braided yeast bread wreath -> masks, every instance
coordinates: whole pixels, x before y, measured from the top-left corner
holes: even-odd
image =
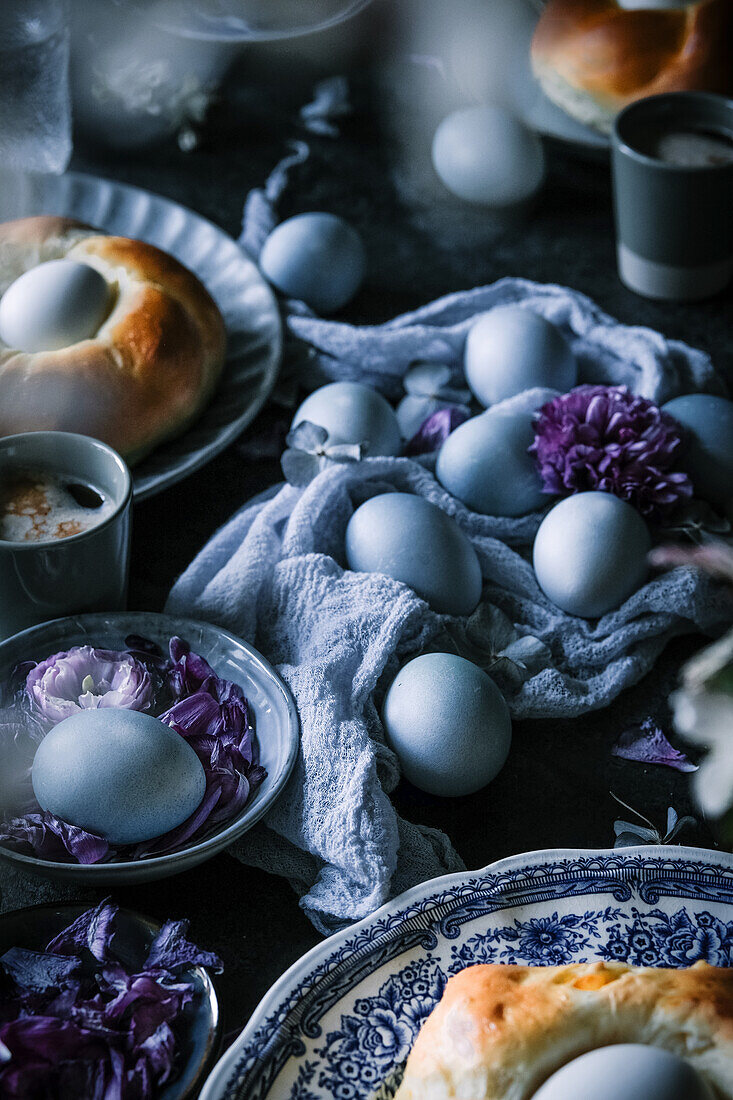
[[[564,1065],[590,1050],[618,1043],[646,1044],[671,1051],[686,1059],[722,1100],[733,1100],[733,969],[715,968],[701,962],[682,970],[634,967],[620,962],[535,967],[495,964],[469,966],[449,980],[441,1000],[422,1027],[407,1062],[404,1078],[394,1100],[446,1100],[460,1096],[476,1100],[530,1100],[544,1081]]]
[[[531,46],[532,68],[545,94],[569,114],[601,132],[610,132],[614,117],[620,109],[636,99],[668,92],[689,90],[733,94],[733,0],[700,0],[669,10],[624,8],[615,0],[548,0],[535,30]]]
[[[181,433],[197,417],[213,391],[225,359],[225,329],[219,309],[197,278],[171,255],[141,241],[104,235],[85,225],[65,218],[42,216],[0,224],[0,294],[25,271],[47,260],[67,259],[91,265],[104,277],[110,289],[110,309],[94,336],[54,351],[22,352],[0,343],[0,436],[35,430],[64,430],[93,436],[110,444],[133,464],[163,441]]]

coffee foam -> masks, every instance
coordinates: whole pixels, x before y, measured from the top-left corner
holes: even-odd
[[[0,540],[19,542],[39,542],[59,540],[81,533],[99,524],[109,517],[114,510],[114,503],[98,490],[94,489],[103,502],[98,508],[85,508],[76,501],[67,486],[70,480],[44,472],[21,470],[4,475],[0,483]]]

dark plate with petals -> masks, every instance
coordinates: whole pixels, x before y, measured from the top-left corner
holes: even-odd
[[[222,1029],[217,993],[211,977],[203,967],[195,966],[184,972],[196,991],[192,1003],[184,1008],[176,1023],[176,1032],[180,1047],[180,1060],[175,1078],[160,1091],[158,1100],[194,1100],[221,1047]],[[32,906],[0,915],[0,956],[14,946],[30,950],[43,950],[49,941],[89,908],[89,903]],[[131,910],[120,908],[116,916],[113,952],[120,962],[135,971],[141,969],[151,943],[161,927],[160,923]]]
[[[238,815],[207,838],[192,842],[173,852],[132,861],[117,860],[85,865],[41,859],[0,846],[0,857],[28,871],[59,880],[74,881],[88,885],[112,885],[153,880],[184,871],[214,856],[235,842],[268,811],[289,779],[299,748],[299,723],[296,708],[288,688],[265,659],[245,642],[213,624],[152,613],[141,612],[109,614],[100,613],[57,619],[19,633],[0,645],[0,682],[6,682],[16,664],[28,660],[38,661],[56,652],[83,644],[109,649],[124,649],[127,636],[136,635],[150,639],[166,651],[171,637],[177,635],[186,640],[194,651],[206,659],[217,674],[241,686],[254,714],[255,734],[267,776]]]

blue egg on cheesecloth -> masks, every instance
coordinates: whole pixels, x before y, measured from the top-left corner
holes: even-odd
[[[436,450],[411,457],[370,452],[368,439],[330,442],[325,428],[304,420],[291,431],[283,461],[287,482],[246,504],[206,545],[173,587],[166,609],[214,621],[251,642],[271,661],[293,692],[301,719],[301,753],[285,793],[260,824],[230,850],[238,859],[288,877],[315,927],[327,933],[366,915],[413,884],[464,866],[446,834],[400,819],[388,797],[400,779],[399,762],[388,741],[381,715],[385,697],[400,668],[425,652],[449,652],[471,661],[491,677],[503,695],[512,719],[569,718],[603,707],[647,673],[671,637],[688,632],[718,633],[733,610],[716,582],[685,566],[656,576],[641,569],[642,583],[597,618],[582,618],[562,610],[541,588],[532,565],[532,546],[549,506],[575,490],[527,493],[529,512],[494,516],[473,510],[471,494],[452,492],[436,478]],[[288,348],[301,384],[310,390],[328,382],[356,382],[382,393],[411,431],[421,413],[444,418],[428,446],[441,442],[472,413],[463,367],[466,339],[477,319],[498,307],[521,306],[556,326],[577,364],[577,387],[604,387],[604,394],[583,392],[568,413],[584,431],[607,432],[616,413],[654,436],[648,459],[662,461],[668,441],[657,407],[686,392],[725,392],[708,356],[648,329],[620,325],[584,295],[563,287],[507,277],[492,285],[455,293],[378,326],[357,326],[316,316],[303,302],[286,301]],[[380,565],[374,544],[355,554],[347,533],[358,508],[385,494],[408,494],[442,515],[462,549],[450,551],[456,585],[471,593],[473,560],[478,566],[480,594],[456,607],[440,603],[419,540],[399,539],[392,560]],[[541,406],[549,417],[561,394],[547,378],[477,414],[504,438],[511,425],[491,418],[518,417],[529,431]],[[242,241],[256,256],[277,220],[276,204],[288,185],[289,160],[278,167],[266,186],[248,198]],[[629,508],[645,509],[653,541],[666,522],[664,501],[685,511],[690,490],[684,476],[676,483],[661,471],[647,479]],[[538,487],[551,464],[546,452],[537,465]],[[487,446],[500,482],[500,446]],[[406,392],[404,381],[417,364],[427,364]],[[377,510],[385,523],[395,522],[392,508]],[[451,743],[444,750],[450,768]]]

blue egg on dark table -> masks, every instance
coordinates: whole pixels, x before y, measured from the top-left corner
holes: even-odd
[[[32,766],[32,788],[41,807],[63,820],[104,838],[115,845],[140,843],[162,835],[184,822],[197,808],[203,799],[206,783],[203,765],[187,741],[171,727],[145,713],[119,708],[100,708],[80,711],[56,725],[39,744]]]
[[[271,232],[264,245],[260,257],[260,267],[263,275],[287,297],[304,300],[316,313],[327,314],[336,312],[354,297],[363,282],[366,268],[365,251],[360,237],[354,228],[341,218],[329,213],[309,212],[292,217],[279,225]]]
[[[512,207],[528,202],[539,190],[545,177],[545,159],[541,140],[517,118],[501,107],[489,103],[457,110],[442,120],[435,133],[432,146],[432,158],[435,171],[449,191],[463,201],[497,209]]]
[[[507,705],[500,691],[484,671],[466,659],[451,653],[428,653],[415,658],[403,667],[388,690],[383,707],[383,718],[389,741],[400,761],[404,775],[417,787],[429,793],[445,797],[463,796],[477,791],[494,779],[505,763],[511,743],[511,722]]]

